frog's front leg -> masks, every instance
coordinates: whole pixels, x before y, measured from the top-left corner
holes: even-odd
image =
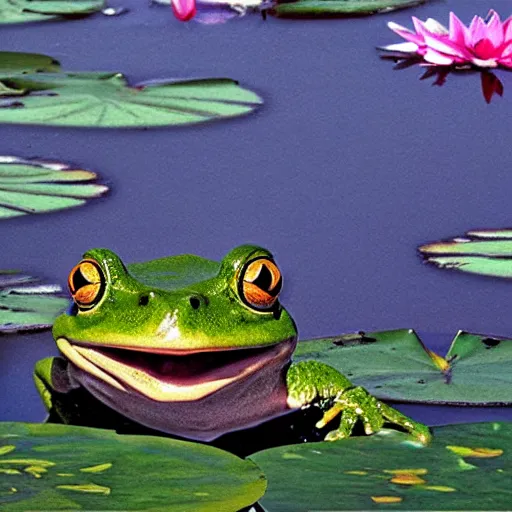
[[[326,435],[325,440],[330,441],[346,438],[350,436],[357,421],[361,420],[366,434],[370,435],[380,430],[385,423],[392,423],[407,431],[423,444],[427,444],[432,439],[428,427],[412,420],[398,411],[378,400],[361,387],[356,387],[343,375],[331,366],[315,361],[306,361],[291,364],[287,374],[288,406],[292,408],[299,408],[312,403],[324,400],[332,400],[333,405],[325,412],[323,418],[315,425],[321,429],[341,413],[342,415],[339,427]]]

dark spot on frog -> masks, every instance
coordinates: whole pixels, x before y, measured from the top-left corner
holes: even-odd
[[[494,347],[498,346],[501,342],[501,340],[492,338],[485,338],[480,341],[484,344],[486,349],[494,348]]]
[[[190,297],[189,301],[192,308],[197,310],[200,306],[200,302],[199,298],[195,297]]]
[[[147,306],[149,302],[149,296],[148,294],[144,294],[139,297],[139,306]]]
[[[274,319],[279,320],[281,316],[282,309],[278,306],[273,311],[273,315]]]
[[[416,382],[419,384],[425,384],[425,380],[421,379]]]
[[[374,386],[375,389],[379,389],[382,388],[382,385],[378,385]]]

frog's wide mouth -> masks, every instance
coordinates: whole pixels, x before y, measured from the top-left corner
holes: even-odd
[[[165,402],[197,400],[213,393],[237,381],[244,379],[257,372],[270,363],[283,364],[290,358],[296,343],[295,336],[270,346],[226,349],[200,352],[196,351],[177,353],[154,353],[132,348],[100,347],[76,343],[61,337],[56,342],[59,349],[65,357],[81,370],[122,391],[130,392],[130,388],[155,401]]]

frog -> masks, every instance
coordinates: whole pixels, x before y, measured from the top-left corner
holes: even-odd
[[[364,426],[364,434],[371,435],[390,425],[409,434],[415,442],[427,445],[432,437],[429,428],[379,400],[360,386],[356,386],[338,370],[322,362],[311,360],[293,362],[293,355],[299,337],[295,322],[280,300],[283,277],[272,253],[256,245],[242,245],[233,249],[219,262],[188,254],[158,259],[126,266],[117,254],[108,249],[98,248],[87,251],[69,274],[68,285],[72,300],[70,308],[55,319],[52,331],[60,356],[44,358],[36,363],[34,376],[37,389],[52,421],[75,423],[80,414],[76,404],[64,407],[60,398],[79,389],[87,391],[105,410],[161,433],[201,442],[210,442],[227,433],[249,428],[295,410],[316,406],[321,408],[322,417],[315,426],[320,429],[328,426],[325,441],[341,440],[352,436],[356,424]],[[93,410],[87,410],[91,417],[102,416]],[[329,428],[336,417],[340,423]]]

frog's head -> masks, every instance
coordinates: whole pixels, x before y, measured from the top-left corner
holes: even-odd
[[[294,321],[280,303],[278,298],[282,285],[282,276],[271,254],[263,248],[245,245],[232,250],[206,279],[198,280],[192,276],[184,287],[165,286],[158,288],[147,285],[148,279],[135,279],[115,253],[106,249],[94,249],[85,253],[83,258],[70,272],[68,283],[74,303],[68,312],[58,317],[53,328],[53,335],[61,352],[81,371],[121,390],[134,389],[141,394],[158,401],[194,400],[252,375],[271,363],[287,364],[294,349],[297,335]]]

